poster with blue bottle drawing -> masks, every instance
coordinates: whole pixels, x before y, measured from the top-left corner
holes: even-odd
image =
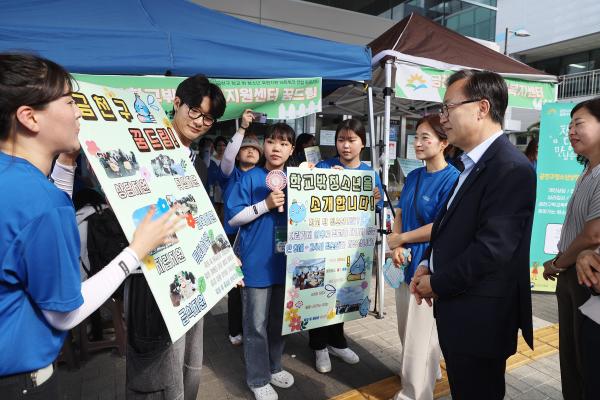
[[[141,268],[162,314],[172,340],[177,340],[200,319],[242,279],[242,272],[213,207],[189,157],[189,150],[182,145],[162,107],[149,104],[135,91],[101,86],[79,81],[73,97],[82,114],[79,137],[82,148],[97,179],[127,238],[131,240],[133,233],[152,205],[156,205],[155,219],[177,206],[177,214],[185,216],[186,226],[175,234],[179,242],[155,248],[142,262]]]
[[[288,210],[288,230],[285,250],[287,263],[286,272],[286,295],[284,305],[284,320],[282,330],[284,335],[365,317],[368,313],[371,300],[369,296],[373,266],[374,248],[377,233],[375,224],[374,175],[373,171],[295,168],[288,168],[288,186],[287,190]]]

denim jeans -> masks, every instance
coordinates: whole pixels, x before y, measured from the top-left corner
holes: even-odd
[[[270,382],[271,374],[282,371],[281,361],[284,345],[284,340],[281,334],[283,317],[284,293],[284,285],[275,285],[267,288],[242,288],[243,322],[243,339],[247,386],[251,388],[258,388],[264,386]]]

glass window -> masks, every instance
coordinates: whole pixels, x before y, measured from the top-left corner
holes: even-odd
[[[366,14],[387,18],[398,21],[412,13],[420,14],[462,34],[481,39],[493,41],[495,37],[496,17],[496,11],[477,5],[477,3],[494,7],[498,6],[496,0],[472,0],[468,1],[454,0],[305,0],[305,1]]]
[[[570,55],[562,57],[561,68],[561,74],[571,74],[585,72],[590,70],[589,64],[590,64],[589,56],[589,52],[581,52]]]

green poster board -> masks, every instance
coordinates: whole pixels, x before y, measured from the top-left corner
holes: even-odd
[[[568,136],[568,128],[570,120],[570,111],[574,107],[574,103],[548,103],[543,106],[541,117],[540,135],[538,153],[536,203],[530,251],[531,284],[532,290],[551,292],[555,291],[555,282],[542,279],[543,263],[556,255],[558,251],[557,246],[565,216],[568,202],[573,192],[576,181],[584,167],[575,160],[577,156],[571,147]]]

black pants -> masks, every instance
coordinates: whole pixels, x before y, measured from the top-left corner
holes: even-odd
[[[233,337],[238,335],[242,333],[242,313],[241,290],[239,287],[234,287],[229,291],[228,296],[228,323],[229,335]]]
[[[452,352],[446,352],[442,349],[444,356],[452,397],[453,400],[503,400],[505,393],[505,380],[506,358],[490,358],[461,354],[456,354]]]
[[[584,383],[584,399],[589,400],[594,400],[600,398],[600,380],[598,375],[600,356],[600,325],[585,316],[582,327],[581,343],[582,349],[582,363]]]
[[[562,394],[565,400],[579,400],[583,399],[584,383],[582,362],[581,333],[584,317],[579,308],[589,297],[588,289],[578,284],[576,270],[573,265],[565,272],[560,274],[557,280],[556,294],[558,306],[559,326],[559,352]]]
[[[29,399],[36,400],[59,399],[60,395],[59,384],[56,371],[54,371],[51,377],[40,386],[35,387],[31,379],[30,373],[25,373],[4,377],[0,377],[0,397],[3,399]]]
[[[312,350],[321,350],[325,349],[327,345],[338,348],[343,349],[348,347],[343,328],[344,324],[343,322],[337,324],[309,330],[309,345]]]
[[[232,288],[228,294],[228,328],[230,336],[234,337],[242,333],[242,311],[241,292],[241,288],[237,287]],[[235,241],[236,234],[228,234],[227,237],[232,247]]]

